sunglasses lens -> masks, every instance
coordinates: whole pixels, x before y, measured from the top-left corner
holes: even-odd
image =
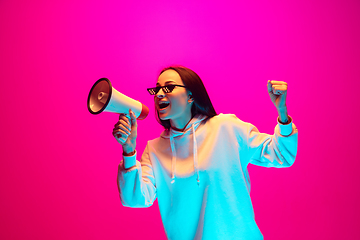
[[[147,89],[150,94],[153,95],[157,94],[161,88],[163,89],[164,93],[169,93],[173,91],[176,86],[174,85],[169,85],[161,87],[149,88]]]
[[[172,92],[175,87],[174,85],[168,85],[163,88],[166,93],[168,93]]]
[[[160,89],[159,87],[154,87],[156,88],[149,88],[147,89],[148,91],[151,95],[155,95]]]

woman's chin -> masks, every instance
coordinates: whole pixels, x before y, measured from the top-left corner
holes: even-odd
[[[159,118],[162,120],[169,120],[169,109],[165,108],[165,109],[158,110]]]
[[[159,112],[159,116],[160,120],[169,120],[168,114]]]

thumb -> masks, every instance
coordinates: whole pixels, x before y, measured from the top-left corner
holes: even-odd
[[[268,93],[272,92],[272,87],[271,80],[268,80],[267,89],[268,89]]]
[[[129,113],[131,120],[131,125],[137,127],[137,123],[135,114],[134,113],[131,109],[129,109]]]

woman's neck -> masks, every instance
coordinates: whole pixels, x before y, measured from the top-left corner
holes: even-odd
[[[170,119],[171,128],[177,131],[179,131],[183,132],[192,119],[192,117],[191,115],[187,121],[180,122],[176,121],[174,121]]]

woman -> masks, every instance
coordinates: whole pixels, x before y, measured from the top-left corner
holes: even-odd
[[[168,239],[264,239],[254,219],[254,213],[250,197],[250,181],[247,169],[249,163],[266,167],[289,167],[294,163],[297,151],[298,132],[290,116],[287,115],[286,101],[287,83],[279,81],[268,81],[268,92],[279,113],[278,123],[275,128],[274,135],[260,133],[254,125],[242,121],[232,114],[216,114],[202,81],[196,73],[186,67],[168,67],[161,72],[156,87],[147,90],[153,95],[159,122],[165,129],[158,138],[148,142],[140,161],[136,160],[136,149],[137,125],[135,115],[130,111],[130,122],[125,115],[121,115],[113,130],[113,135],[123,148],[123,158],[118,169],[118,185],[121,201],[124,206],[138,208],[151,206],[157,197],[164,228]]]

